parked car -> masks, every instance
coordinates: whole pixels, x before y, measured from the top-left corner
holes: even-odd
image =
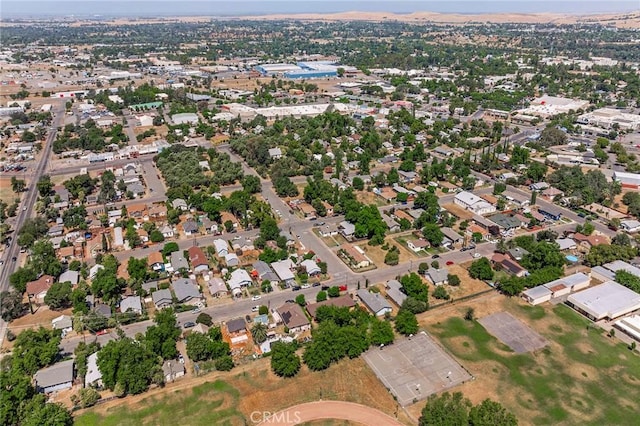
[[[196,314],[196,313],[200,313],[201,311],[201,309],[200,308],[196,308],[192,310],[191,313]]]
[[[183,328],[186,328],[184,329],[195,327],[196,323],[191,321],[187,322],[185,322],[183,326]]]
[[[303,289],[306,289],[311,287],[311,285],[309,284],[304,284],[300,287]]]
[[[254,295],[251,299],[252,301],[256,301],[261,299],[261,296],[259,295]]]
[[[259,305],[255,305],[257,306],[252,307],[252,312],[258,312],[260,307]]]
[[[438,259],[440,256],[437,254],[435,254],[430,258],[434,259]]]
[[[186,363],[185,362],[184,358],[182,354],[179,354],[178,357],[180,363],[182,364]]]
[[[301,290],[301,287],[296,285],[291,287],[292,289],[292,291],[297,291]]]
[[[317,287],[321,285],[319,282],[316,282],[312,284],[313,287]]]
[[[476,252],[471,255],[475,258],[477,258],[481,257],[481,254]]]
[[[448,266],[454,265],[454,262],[452,261],[447,261],[446,264]]]

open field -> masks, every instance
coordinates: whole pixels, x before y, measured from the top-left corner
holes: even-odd
[[[522,424],[572,424],[591,425],[614,424],[635,424],[640,407],[637,397],[640,384],[640,357],[617,340],[606,337],[601,331],[587,328],[590,322],[564,305],[552,306],[548,304],[533,307],[525,304],[522,300],[490,294],[467,304],[437,310],[420,316],[420,323],[445,346],[475,377],[475,381],[466,383],[457,388],[476,404],[488,397],[499,401],[516,415]],[[501,311],[507,311],[550,342],[547,347],[531,353],[517,354],[488,333],[478,321],[470,322],[462,319],[467,306],[474,306],[478,318]],[[417,404],[409,409],[414,415],[418,414],[423,405]]]
[[[4,179],[4,178],[0,180],[0,200],[4,202],[9,205],[13,203],[13,199],[20,198],[20,195],[13,192],[11,188],[11,183],[10,178]]]
[[[397,408],[397,403],[361,358],[350,360],[346,359],[322,372],[310,372],[305,366],[294,379],[283,379],[276,376],[270,371],[270,359],[266,358],[238,368],[230,373],[216,372],[193,379],[186,378],[167,385],[164,389],[154,389],[142,395],[128,397],[122,400],[114,400],[84,411],[76,419],[78,425],[119,425],[136,424],[171,425],[182,424],[186,425],[251,424],[251,413],[255,411],[275,412],[297,404],[319,400],[338,400],[358,403],[373,407],[393,417]],[[403,411],[399,410],[398,417],[402,424],[414,424],[416,420],[410,420]],[[324,421],[311,424],[334,425],[345,425],[344,421]]]

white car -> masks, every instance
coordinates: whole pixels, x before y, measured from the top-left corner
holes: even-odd
[[[191,313],[196,314],[196,313],[200,313],[201,311],[201,309],[200,308],[196,308],[192,310]]]
[[[235,236],[233,239],[233,241],[236,241],[241,239],[241,236]]]
[[[261,306],[257,305],[252,308],[252,312],[258,312],[260,307]]]
[[[476,252],[471,255],[475,258],[477,258],[481,257],[481,254]]]
[[[254,301],[260,300],[261,298],[261,296],[260,295],[257,295],[253,296],[251,300]]]
[[[309,284],[304,284],[300,287],[303,289],[306,289],[311,287],[311,285]]]

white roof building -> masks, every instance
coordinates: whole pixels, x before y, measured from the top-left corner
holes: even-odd
[[[289,281],[294,280],[295,276],[291,270],[295,265],[293,263],[290,259],[286,259],[281,261],[271,263],[271,267],[280,279],[280,280],[285,282]]]
[[[599,285],[571,295],[567,298],[567,303],[575,309],[595,321],[606,319],[614,319],[640,308],[640,294],[633,291],[613,281],[609,281]]]
[[[98,352],[92,354],[87,357],[87,371],[84,378],[85,382],[85,388],[91,385],[95,385],[98,387],[102,387],[102,374],[99,369],[97,364],[97,360]]]

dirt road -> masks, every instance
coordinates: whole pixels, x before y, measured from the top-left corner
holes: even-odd
[[[258,426],[290,426],[325,419],[333,419],[346,420],[369,426],[402,426],[402,423],[382,412],[376,409],[359,404],[349,402],[337,401],[317,401],[293,406],[279,412],[272,414],[266,418],[258,418],[260,413],[252,413],[251,421],[261,421]]]

